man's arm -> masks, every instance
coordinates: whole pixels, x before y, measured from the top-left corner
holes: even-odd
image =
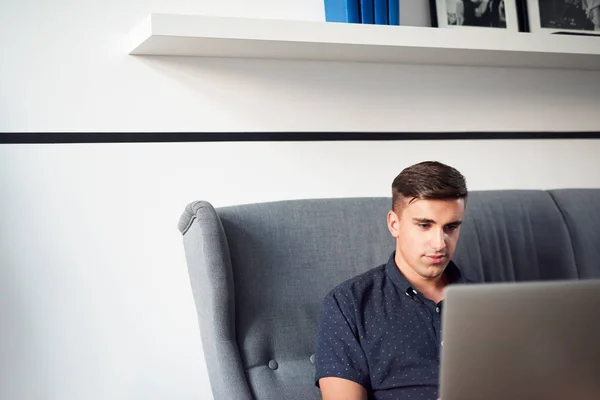
[[[358,337],[355,308],[352,304],[353,300],[347,292],[329,293],[324,299],[319,316],[315,357],[316,361],[315,382],[320,389],[324,400],[366,400],[368,390],[370,390],[370,379],[367,359]]]
[[[367,392],[363,386],[353,381],[346,379],[333,377],[320,378],[319,383],[321,390],[323,400],[367,400]]]

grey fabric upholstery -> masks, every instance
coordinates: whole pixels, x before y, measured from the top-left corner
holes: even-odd
[[[234,298],[235,299],[232,269],[227,241],[222,225],[212,205],[205,202],[198,202],[189,206],[180,220],[179,228],[183,235],[184,244],[196,308],[199,321],[204,352],[214,398],[219,399],[234,398],[247,399],[252,398],[240,357],[236,335]]]
[[[568,231],[561,214],[550,195],[542,191],[489,191],[472,193],[469,197],[461,234],[454,259],[471,279],[483,282],[516,281],[525,281],[546,279],[577,278],[577,269]]]
[[[600,214],[598,210],[600,206],[600,190],[592,189],[565,189],[549,191],[561,212],[563,217],[572,241],[577,268],[580,278],[600,278],[600,261],[599,257],[600,253]]]
[[[210,380],[215,399],[320,399],[320,393],[314,386],[314,353],[318,310],[326,293],[340,282],[385,262],[394,248],[394,242],[386,227],[386,216],[391,204],[390,198],[348,198],[299,200],[243,205],[214,209],[210,203],[201,201],[188,205],[180,220],[180,224]],[[600,276],[599,253],[595,244],[600,240],[598,203],[599,190],[575,191],[494,191],[470,193],[459,245],[454,259],[468,278],[481,282],[566,279]]]

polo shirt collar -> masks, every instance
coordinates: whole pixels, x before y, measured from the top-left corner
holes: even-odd
[[[416,293],[409,282],[400,271],[395,262],[395,256],[396,252],[394,251],[389,258],[386,267],[386,273],[401,290],[403,292],[411,294]],[[449,277],[449,284],[465,283],[465,280],[461,272],[454,262],[451,260],[443,273]]]

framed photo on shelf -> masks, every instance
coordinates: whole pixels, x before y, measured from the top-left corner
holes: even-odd
[[[526,2],[528,31],[532,32],[563,33],[590,35],[600,35],[600,0],[520,0]]]
[[[519,5],[521,0],[430,0],[430,8],[432,27],[449,28],[472,29],[502,29],[507,31],[518,32],[520,31],[524,22],[521,8]],[[543,2],[548,0],[539,0]]]

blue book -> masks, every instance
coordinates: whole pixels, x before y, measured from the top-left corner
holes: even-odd
[[[388,18],[388,24],[391,25],[400,25],[400,9],[399,4],[401,0],[389,0],[388,13],[389,11]]]
[[[384,25],[388,25],[388,0],[374,0],[374,14],[375,24]]]
[[[324,0],[326,22],[360,23],[360,17],[359,0]]]
[[[374,24],[374,0],[360,0],[361,12],[361,23],[366,24]]]

